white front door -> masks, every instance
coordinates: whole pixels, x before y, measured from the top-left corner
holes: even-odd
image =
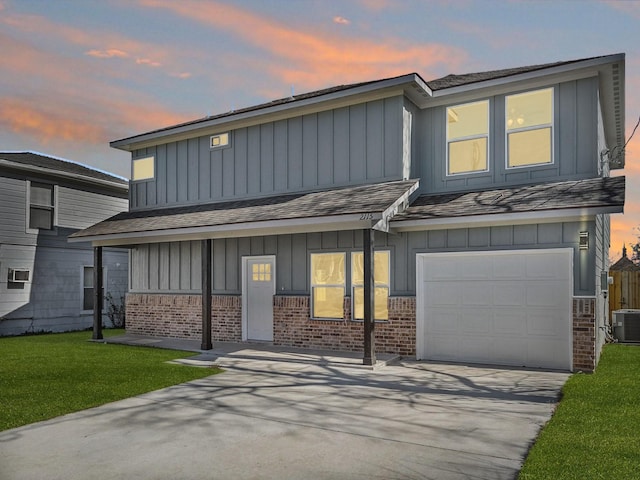
[[[243,257],[243,329],[242,336],[244,340],[273,341],[273,296],[275,292],[275,256],[258,256],[256,257]]]

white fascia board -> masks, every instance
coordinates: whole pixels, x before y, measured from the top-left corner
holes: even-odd
[[[24,164],[16,162],[12,162],[8,160],[0,159],[0,167],[4,166],[11,169],[18,170],[40,174],[44,174],[63,178],[67,178],[96,185],[101,185],[122,190],[124,192],[128,192],[128,183],[124,184],[118,182],[100,179],[84,175],[76,174],[48,168]]]
[[[581,61],[512,75],[438,90],[433,92],[433,100],[429,102],[429,106],[436,106],[447,103],[453,95],[460,98],[455,101],[465,101],[465,93],[473,97],[480,90],[485,90],[484,94],[489,95],[499,92],[507,85],[512,91],[514,86],[522,83],[522,88],[538,88],[549,84],[598,76],[602,73],[604,67],[616,62],[624,62],[625,54],[616,54],[608,56]]]
[[[92,242],[93,246],[118,246],[136,244],[223,238],[248,237],[255,236],[289,234],[311,232],[366,229],[371,227],[383,217],[381,213],[363,213],[335,216],[317,217],[232,224],[159,230],[90,236],[74,237],[68,239],[70,243],[85,242]]]
[[[611,207],[581,208],[517,213],[494,214],[459,217],[454,217],[419,220],[391,221],[390,226],[394,232],[437,230],[456,228],[471,228],[508,225],[519,225],[541,223],[572,222],[592,219],[599,214],[622,213],[622,207]]]
[[[426,83],[414,73],[380,81],[376,81],[363,85],[334,92],[297,100],[280,104],[237,113],[230,112],[222,117],[185,124],[110,142],[111,147],[126,151],[131,151],[148,146],[157,144],[160,138],[164,142],[189,138],[219,131],[235,129],[267,121],[274,121],[305,113],[309,111],[322,111],[365,101],[375,100],[404,94],[408,85],[415,84],[424,89],[427,94],[432,94]]]
[[[410,195],[418,189],[419,185],[419,181],[416,181],[412,187],[408,190],[386,209],[383,211],[381,219],[372,227],[375,230],[385,232],[389,232],[389,223],[396,214],[403,212],[408,204]]]

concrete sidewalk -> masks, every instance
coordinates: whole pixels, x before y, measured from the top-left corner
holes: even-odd
[[[225,360],[225,373],[0,433],[0,478],[4,480],[25,479],[135,479],[144,480],[181,479],[470,479],[514,479],[532,442],[553,411],[567,373],[440,364],[406,361],[372,370],[355,367],[342,357],[319,364],[321,356],[306,357],[301,353],[283,352],[270,359],[271,349],[244,349],[216,357]],[[281,361],[290,355],[300,355],[297,361]]]
[[[377,369],[400,360],[400,356],[389,354],[377,354],[377,363],[372,366],[363,365],[363,352],[355,352],[333,351],[306,349],[283,346],[275,346],[268,343],[250,343],[214,342],[212,350],[201,350],[200,340],[194,340],[163,337],[155,337],[133,334],[126,334],[118,336],[106,338],[100,341],[107,343],[151,347],[198,352],[199,355],[175,361],[182,364],[207,366],[216,365],[222,367],[241,364],[245,361],[290,362],[327,366],[359,368],[368,370]]]

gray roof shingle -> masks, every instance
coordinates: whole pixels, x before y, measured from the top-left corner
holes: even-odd
[[[340,215],[371,213],[381,213],[389,207],[416,184],[416,180],[409,180],[356,186],[320,191],[274,196],[270,197],[149,210],[124,212],[72,235],[75,238],[108,235],[199,227],[209,227],[245,223],[325,217]]]
[[[82,176],[115,183],[124,186],[128,186],[128,181],[120,177],[96,170],[86,166],[73,162],[47,156],[37,153],[27,151],[25,152],[0,152],[0,160],[6,160],[15,163],[33,167],[37,167],[67,174]]]
[[[462,74],[451,74],[441,78],[425,82],[418,73],[410,73],[393,77],[335,86],[283,98],[223,113],[205,117],[147,132],[145,134],[152,134],[223,118],[264,109],[275,106],[293,103],[333,93],[345,91],[366,85],[380,83],[406,76],[416,75],[434,91],[476,83],[545,69],[600,58],[602,56],[588,58],[511,68],[481,72]],[[139,136],[138,135],[118,140],[112,143],[124,141]]]
[[[407,220],[422,220],[480,215],[532,212],[563,209],[606,207],[624,207],[625,177],[607,177],[522,186],[474,192],[466,192],[436,195],[424,195],[419,197],[403,212],[394,217],[393,222]]]

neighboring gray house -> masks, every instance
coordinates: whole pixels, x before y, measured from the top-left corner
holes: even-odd
[[[215,341],[262,341],[299,347],[364,351],[364,363],[374,363],[376,350],[424,359],[578,370],[594,370],[604,341],[610,214],[623,212],[625,177],[609,178],[609,170],[624,167],[624,53],[579,60],[447,77],[428,82],[416,74],[331,88],[205,118],[111,142],[112,147],[132,152],[130,210],[73,235],[73,241],[91,241],[94,247],[125,246],[131,249],[130,288],[127,298],[127,328],[130,333],[200,339],[205,350]]]
[[[93,304],[93,250],[90,242],[68,243],[68,235],[128,209],[128,181],[72,162],[30,152],[0,152],[0,335],[15,335],[30,332],[80,330],[92,326]],[[128,251],[123,249],[109,249],[104,255],[106,290],[118,301],[128,290]]]

